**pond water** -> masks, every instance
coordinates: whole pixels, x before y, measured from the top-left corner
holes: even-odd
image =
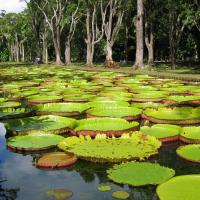
[[[5,130],[2,123],[0,125],[0,181],[0,200],[11,200],[15,199],[20,200],[51,200],[55,199],[47,196],[46,192],[53,189],[64,189],[68,191],[73,191],[73,196],[69,199],[74,200],[112,200],[112,192],[113,191],[122,189],[130,192],[131,196],[127,199],[132,200],[156,200],[158,199],[155,192],[156,186],[140,187],[132,187],[115,184],[107,179],[106,174],[106,170],[112,165],[103,164],[99,164],[83,161],[79,161],[73,166],[64,170],[42,170],[35,168],[34,161],[38,154],[30,154],[24,155],[11,152],[6,148],[5,139]],[[173,143],[161,148],[159,154],[148,160],[152,162],[157,162],[162,165],[170,167],[176,170],[176,175],[200,173],[200,166],[195,164],[188,163],[178,158],[175,153],[176,148],[181,144]],[[112,186],[112,191],[100,192],[96,189],[102,183],[106,183]]]

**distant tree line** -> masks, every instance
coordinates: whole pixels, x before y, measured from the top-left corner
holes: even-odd
[[[123,61],[125,63],[134,62],[134,68],[143,68],[145,62],[150,66],[156,61],[169,61],[174,68],[178,61],[200,61],[200,0],[138,0],[136,1],[130,0],[43,0],[32,0],[26,1],[27,9],[21,13],[6,13],[3,9],[0,13],[0,61],[13,61],[18,62],[33,61],[36,57],[40,57],[45,64],[52,60],[57,64],[62,64],[71,65],[72,62],[85,62],[85,65],[92,66],[97,62],[105,62],[105,66],[111,67],[116,65],[115,62]]]

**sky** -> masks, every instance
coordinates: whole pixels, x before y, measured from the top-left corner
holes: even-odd
[[[24,2],[20,2],[20,0],[0,0],[0,10],[6,10],[6,13],[13,12],[18,12],[16,13],[23,11],[26,6],[26,3]]]

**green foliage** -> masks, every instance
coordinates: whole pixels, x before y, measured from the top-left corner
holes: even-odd
[[[25,118],[16,120],[12,120],[8,121],[5,125],[6,129],[10,132],[14,132],[18,134],[20,134],[27,133],[25,134],[34,133],[43,133],[60,132],[66,132],[67,130],[67,128],[74,128],[76,121],[76,120],[69,118],[62,117],[50,115],[49,116],[45,116],[37,117],[39,116]]]
[[[74,153],[78,157],[83,159],[92,161],[97,162],[118,162],[137,159],[142,160],[148,157],[157,153],[157,151],[161,144],[157,139],[151,136],[146,136],[145,139],[140,132],[134,132],[130,135],[125,133],[122,137],[118,138],[113,137],[111,138],[106,137],[106,135],[98,135],[92,140],[90,136],[82,137],[84,136],[76,137],[71,137],[67,138],[59,143],[58,147],[64,151]]]
[[[123,119],[113,118],[92,118],[90,119],[85,119],[77,121],[77,127],[73,130],[78,131],[87,131],[91,130],[98,131],[109,131],[109,130],[113,131],[124,130],[132,128],[137,126],[140,124],[137,122],[130,122],[130,123]]]
[[[165,182],[171,178],[175,175],[175,171],[172,169],[165,167],[163,167],[158,164],[149,163],[145,162],[130,162],[128,163],[127,163],[116,165],[112,168],[107,171],[108,175],[108,178],[112,180],[117,183],[123,184],[127,184],[133,186],[155,185]]]
[[[146,126],[141,127],[140,130],[142,133],[153,136],[159,139],[171,137],[178,136],[181,130],[181,127],[175,125],[165,124],[157,124],[150,127]]]
[[[7,145],[11,147],[11,148],[18,149],[22,149],[26,151],[31,150],[38,150],[43,149],[50,148],[57,145],[60,142],[64,139],[64,137],[56,135],[50,134],[37,134],[39,135],[32,134],[34,135],[17,136],[11,137],[7,139]]]
[[[182,199],[195,200],[200,199],[200,194],[198,191],[199,186],[200,182],[200,175],[186,175],[182,176],[178,176],[171,179],[165,183],[162,184],[158,186],[156,190],[158,195],[161,200],[184,200]]]
[[[177,149],[176,151],[177,155],[184,159],[188,161],[199,163],[200,163],[200,145],[198,144],[192,144],[190,145],[182,146]]]
[[[129,198],[130,194],[130,193],[127,192],[122,190],[118,190],[120,191],[115,191],[112,193],[112,197],[118,199],[125,199]]]

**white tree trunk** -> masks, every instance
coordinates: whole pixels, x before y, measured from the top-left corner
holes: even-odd
[[[66,41],[65,50],[65,64],[67,65],[71,65],[71,41],[70,43],[69,38],[67,42]]]
[[[107,40],[106,47],[106,53],[107,51],[106,60],[108,62],[113,62],[113,58],[112,55],[113,53],[112,48],[112,44],[108,41]]]
[[[144,66],[143,61],[144,47],[144,43],[143,32],[144,34],[143,25],[143,13],[144,9],[143,0],[137,0],[137,11],[136,28],[136,58],[134,68],[137,69],[143,69]]]

